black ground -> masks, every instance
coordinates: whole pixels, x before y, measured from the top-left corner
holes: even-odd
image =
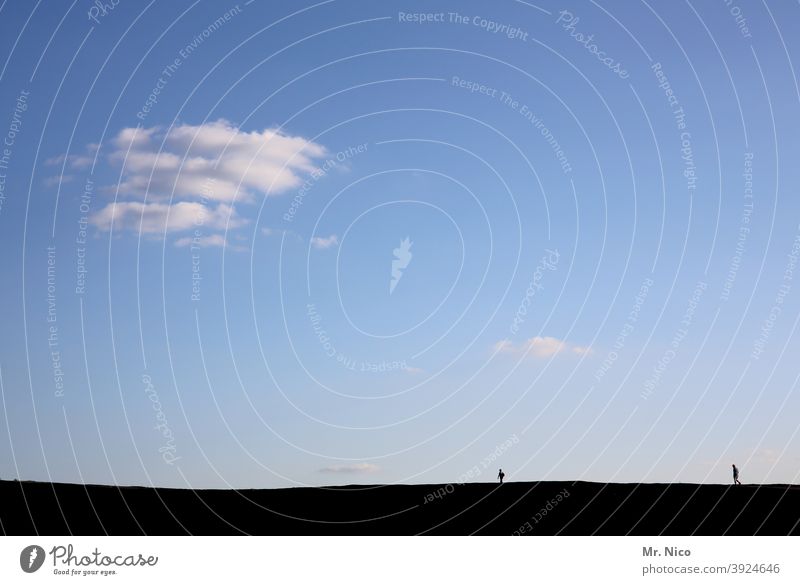
[[[0,485],[0,532],[11,535],[73,535],[281,534],[338,535],[474,534],[511,535],[515,533],[541,535],[565,534],[572,535],[691,535],[783,535],[800,533],[800,486],[770,485],[614,484],[575,482],[439,485],[354,486],[260,490],[192,490],[2,481]]]

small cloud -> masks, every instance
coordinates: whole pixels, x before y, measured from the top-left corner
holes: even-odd
[[[226,241],[225,237],[219,234],[212,234],[207,236],[191,237],[187,236],[177,239],[174,245],[177,247],[192,247],[196,248],[223,247],[233,251],[246,251],[250,248],[241,245],[231,244]]]
[[[380,469],[377,465],[366,463],[360,463],[356,464],[328,466],[320,469],[317,471],[324,473],[341,473],[348,474],[371,473],[379,471]]]
[[[311,237],[311,244],[314,248],[319,249],[327,249],[336,245],[338,245],[338,236],[334,234],[327,237]]]
[[[759,449],[750,449],[746,451],[748,460],[757,463],[763,463],[773,465],[781,459],[781,452],[775,449],[765,448]]]
[[[181,237],[175,241],[175,247],[188,247],[193,245],[196,247],[224,247],[226,243],[225,238],[221,235],[217,234],[213,234],[208,236],[192,237]]]
[[[493,347],[495,353],[511,353],[515,351],[513,344],[510,340],[503,340],[495,343]]]
[[[71,155],[63,154],[58,156],[50,158],[45,161],[45,164],[49,166],[53,166],[65,164],[72,169],[83,169],[88,168],[91,164],[93,159],[91,157],[83,155]]]
[[[291,230],[278,229],[265,227],[261,229],[262,234],[269,237],[276,236],[280,236],[294,234]]]
[[[285,229],[278,229],[265,227],[261,229],[261,232],[264,236],[272,238],[272,237],[287,238],[287,240],[294,240],[298,242],[302,242],[303,238],[297,233],[291,230]]]
[[[494,344],[494,352],[529,356],[540,358],[547,358],[563,352],[569,352],[578,355],[592,354],[591,347],[577,345],[552,337],[541,337],[537,336],[529,339],[517,345],[509,340],[503,340]]]
[[[109,231],[112,227],[116,231],[126,230],[150,234],[183,231],[203,225],[211,229],[237,228],[247,222],[238,216],[230,205],[220,204],[212,208],[196,202],[180,202],[172,204],[131,202],[109,203],[90,217],[90,223],[102,231]]]
[[[51,186],[68,183],[74,181],[74,176],[65,174],[66,175],[58,175],[47,177],[43,181],[45,186]]]

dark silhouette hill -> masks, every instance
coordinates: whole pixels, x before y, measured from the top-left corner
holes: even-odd
[[[495,535],[529,534],[536,535],[692,535],[783,535],[800,533],[800,486],[788,485],[607,484],[582,482],[553,482],[486,484],[340,486],[336,487],[238,490],[197,490],[1,481],[0,486],[0,531],[9,535],[129,535],[232,534],[395,535],[418,534],[457,535],[472,534]]]

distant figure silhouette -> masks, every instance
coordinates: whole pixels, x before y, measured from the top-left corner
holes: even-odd
[[[502,469],[499,469],[498,478],[501,484],[503,483],[503,480],[505,476],[504,471],[503,473]]]
[[[738,478],[739,478],[739,470],[734,463],[733,465],[732,463],[733,478],[735,486],[736,485],[741,485],[741,483]]]

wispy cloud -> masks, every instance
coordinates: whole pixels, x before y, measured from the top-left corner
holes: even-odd
[[[75,176],[67,174],[62,175],[57,175],[46,177],[43,181],[44,185],[49,187],[60,184],[65,184],[73,181]]]
[[[320,469],[317,471],[324,473],[339,473],[348,474],[371,473],[379,471],[380,469],[377,465],[366,463],[360,463],[356,464],[327,466]]]
[[[781,450],[772,448],[760,448],[756,449],[749,449],[745,451],[746,455],[745,459],[749,462],[764,464],[773,465],[782,459],[789,460],[795,462],[798,458],[793,456],[785,450]],[[724,459],[721,461],[725,461],[728,459]]]
[[[288,232],[288,230],[277,229],[265,227],[260,230],[266,236],[276,236],[281,235]]]
[[[186,230],[195,228],[199,225],[211,229],[235,228],[245,224],[246,220],[239,217],[230,205],[220,204],[210,209],[198,202],[179,202],[171,205],[162,203],[119,202],[110,204],[90,217],[90,222],[101,231],[120,231],[127,230],[140,232],[144,234],[155,234]]]
[[[570,353],[580,355],[592,353],[591,347],[577,345],[552,337],[541,337],[537,336],[516,344],[509,340],[498,341],[494,346],[495,352],[529,356],[537,358],[547,358],[562,353]]]
[[[115,230],[139,230],[142,216],[141,229],[147,233],[188,230],[193,224],[192,216],[203,216],[202,225],[208,229],[222,227],[221,219],[231,215],[232,203],[253,203],[262,197],[279,194],[299,186],[307,175],[316,169],[315,162],[327,153],[325,147],[300,137],[288,135],[275,129],[243,132],[224,119],[200,125],[178,125],[166,131],[159,127],[122,129],[111,142],[110,161],[122,167],[122,177],[118,185],[110,187],[122,201],[108,204],[93,216],[92,223],[101,229],[110,229],[113,217]],[[228,225],[228,229],[247,223],[233,214],[234,225]]]
[[[197,248],[224,247],[229,250],[242,252],[250,249],[246,246],[237,244],[233,244],[227,241],[223,235],[219,234],[212,234],[207,236],[191,237],[187,236],[179,238],[173,243],[177,247],[192,247]]]
[[[119,186],[121,193],[141,197],[147,189],[149,199],[174,197],[198,199],[202,196],[212,200],[229,202],[235,198],[241,201],[256,200],[258,196],[281,193],[301,185],[305,174],[315,170],[315,160],[325,155],[327,150],[321,145],[271,129],[261,131],[243,132],[224,119],[200,125],[179,125],[164,133],[159,127],[122,129],[113,142],[114,149],[110,156],[111,160],[123,165],[123,178]]]
[[[327,249],[336,245],[339,243],[337,235],[334,234],[327,237],[311,237],[311,244],[314,248],[319,249]]]
[[[86,155],[71,155],[63,154],[47,159],[45,162],[46,165],[51,166],[62,165],[74,169],[83,169],[87,168],[91,165],[93,158]],[[96,145],[88,145],[91,147]]]
[[[192,246],[201,247],[224,247],[226,244],[225,238],[219,234],[212,234],[214,235],[195,237],[181,237],[175,241],[175,247],[188,247]]]

